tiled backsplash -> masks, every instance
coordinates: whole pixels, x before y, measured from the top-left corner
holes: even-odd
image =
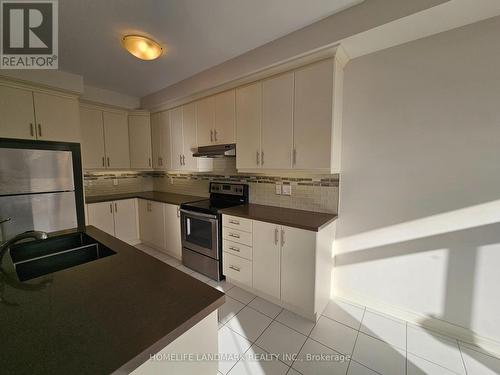
[[[225,173],[222,170],[220,174],[149,172],[86,172],[85,177],[85,187],[86,195],[90,196],[119,193],[154,190],[207,197],[210,181],[227,181],[248,183],[251,203],[261,204],[306,210],[321,212],[336,213],[338,208],[338,191],[339,175],[333,175],[265,175]],[[279,195],[275,194],[275,186],[277,184],[291,184],[292,196]],[[112,184],[116,178],[118,185]]]

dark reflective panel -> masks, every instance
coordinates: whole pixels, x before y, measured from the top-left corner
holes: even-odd
[[[212,222],[207,220],[192,218],[194,217],[186,217],[186,240],[191,243],[202,247],[208,249],[212,249]]]

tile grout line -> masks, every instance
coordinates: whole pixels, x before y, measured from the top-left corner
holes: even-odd
[[[360,332],[363,322],[366,312],[366,305],[364,308],[362,317],[360,321],[359,328],[357,331],[356,337],[352,350],[352,354],[351,352],[350,358],[346,371],[346,375],[348,374],[351,363],[353,359],[354,351],[356,347],[357,342],[359,337]]]
[[[467,367],[465,363],[465,360],[464,360],[461,346],[459,342],[459,340],[455,340],[457,341],[457,345],[459,350],[462,362],[465,372],[466,375],[468,374]]]

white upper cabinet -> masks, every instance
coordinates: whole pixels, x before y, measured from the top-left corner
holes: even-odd
[[[254,169],[260,167],[261,151],[262,90],[262,83],[259,82],[236,89],[236,131],[237,155],[236,159],[237,169]]]
[[[68,142],[80,142],[79,104],[76,97],[34,91],[26,89],[0,85],[0,137]]]
[[[329,59],[319,63],[313,64],[300,69],[295,72],[294,132],[294,147],[293,168],[298,169],[310,170],[315,169],[332,170],[332,135],[333,127],[341,124],[333,124],[334,86],[334,60]]]
[[[182,116],[183,124],[182,122],[183,130],[183,154],[182,165],[183,169],[190,170],[197,170],[197,164],[198,158],[193,157],[193,153],[197,150],[197,140],[196,117],[196,109],[194,103],[190,103],[182,107],[183,118]]]
[[[169,111],[163,111],[151,115],[151,133],[153,168],[160,169],[170,169],[171,161],[170,147],[171,143],[170,138],[170,124]]]
[[[198,101],[195,103],[196,107],[197,136],[198,140],[198,145],[202,146],[205,145],[209,145],[214,143],[215,117],[215,98],[211,96]]]
[[[76,98],[62,96],[45,93],[34,92],[34,97],[35,115],[37,126],[37,140],[46,140],[68,142],[80,142],[79,103]]]
[[[0,137],[11,138],[32,139],[36,139],[35,130],[35,123],[33,101],[33,95],[32,91],[4,86],[0,86]]]
[[[235,123],[236,119],[235,106],[235,90],[230,90],[225,92],[215,95],[215,126],[213,138],[214,144],[228,144],[235,143]]]
[[[104,140],[103,118],[102,111],[97,109],[82,107],[80,107],[80,118],[82,141],[81,145],[82,153],[83,165],[85,169],[102,169],[106,167],[105,149]]]
[[[142,113],[140,114],[129,114],[128,120],[129,128],[130,150],[130,160],[131,168],[138,169],[147,169],[152,168],[152,144],[150,118],[149,113]]]
[[[128,117],[126,113],[116,112],[110,112],[104,111],[103,114],[104,132],[106,156],[106,166],[109,168],[125,169],[130,167],[129,137],[128,128]]]
[[[183,120],[182,118],[183,114],[182,107],[179,107],[169,111],[170,115],[171,141],[172,160],[171,164],[171,168],[175,170],[179,170],[183,168],[183,155],[184,151],[183,128]]]
[[[292,165],[293,129],[293,109],[294,87],[294,73],[288,73],[263,81],[262,84],[262,136],[261,167],[265,169],[290,169]]]

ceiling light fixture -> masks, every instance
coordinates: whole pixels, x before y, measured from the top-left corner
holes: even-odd
[[[130,53],[136,57],[143,60],[153,60],[159,57],[163,53],[163,49],[160,44],[153,40],[149,38],[144,36],[134,35],[125,35],[122,40],[124,48]]]

